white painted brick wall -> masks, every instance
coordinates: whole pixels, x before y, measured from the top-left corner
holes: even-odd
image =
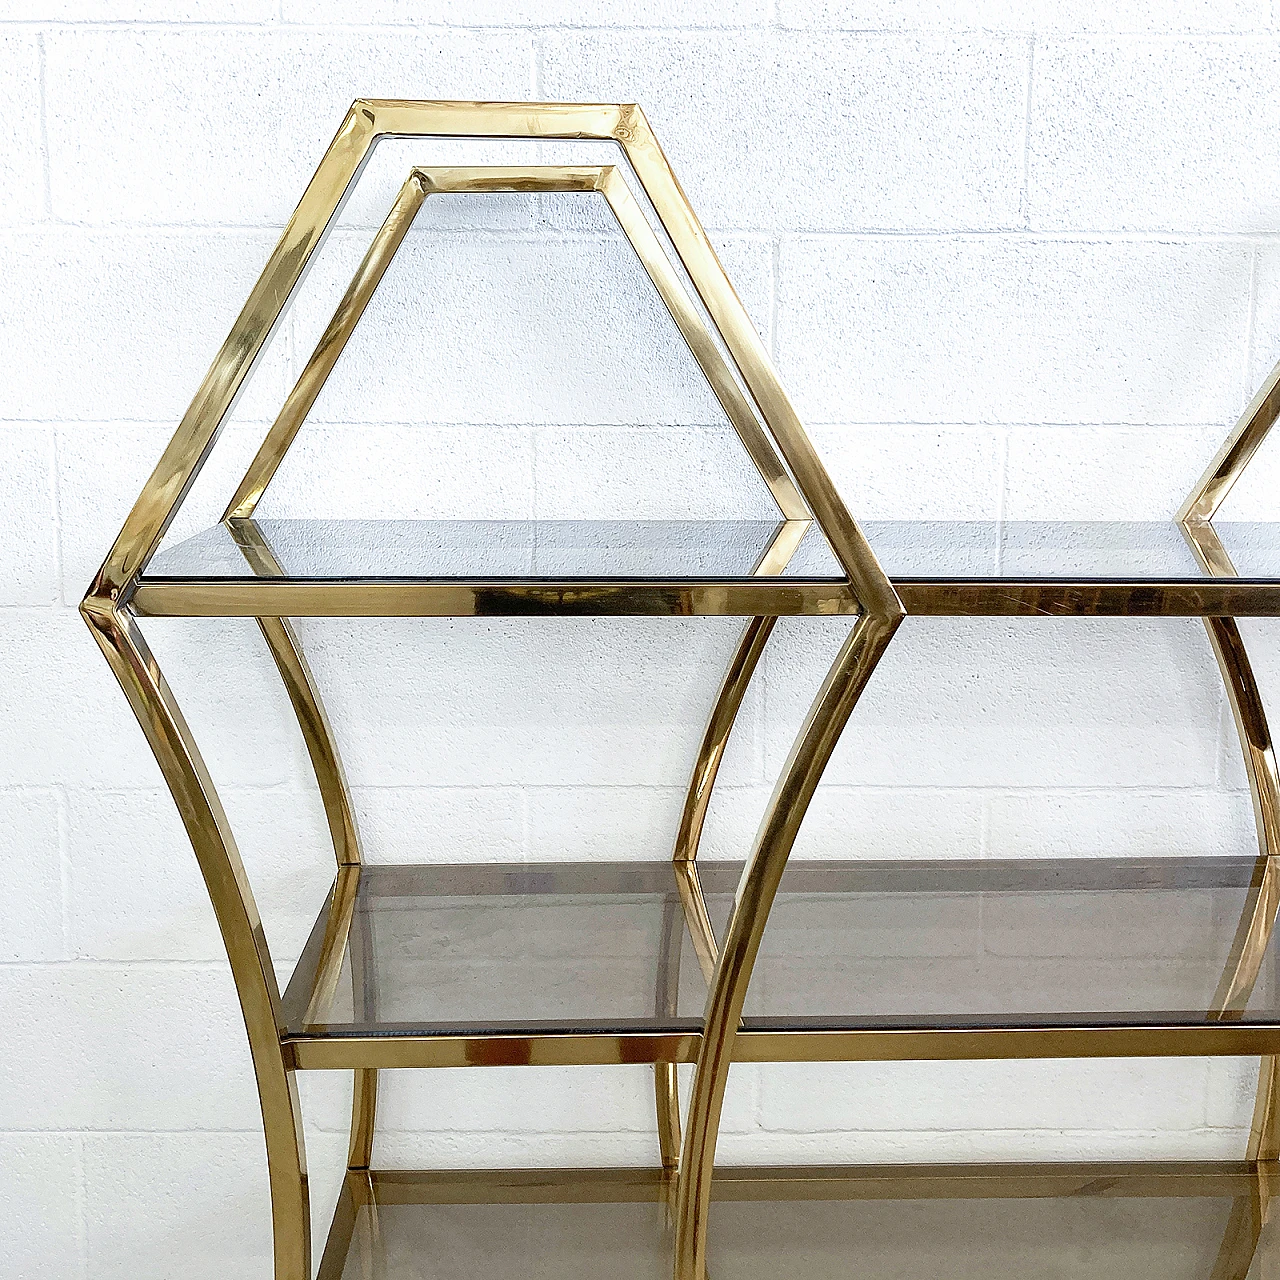
[[[0,1027],[0,1258],[23,1280],[153,1280],[269,1276],[265,1181],[248,1050],[201,882],[154,761],[74,607],[270,250],[316,160],[353,96],[640,100],[853,509],[866,517],[1161,517],[1171,512],[1280,350],[1279,7],[1270,0],[661,0],[438,0],[9,0],[0,11],[0,351],[0,535],[9,566],[0,583]],[[277,514],[554,516],[760,514],[761,490],[609,226],[579,198],[432,200],[268,500]],[[1197,623],[912,621],[887,656],[816,801],[798,852],[932,857],[1249,850],[1253,823],[1229,717]],[[384,860],[656,857],[667,849],[696,736],[735,627],[718,622],[310,622],[302,628],[342,738],[369,853]],[[735,1068],[721,1143],[727,1158],[781,1161],[1234,1155],[1243,1147],[1252,1064],[1195,1061]],[[295,956],[330,872],[322,819],[287,703],[251,625],[170,623],[149,629],[223,789],[283,971]],[[382,1159],[409,1165],[647,1161],[655,1156],[645,1072],[511,1070],[390,1076]],[[300,365],[409,163],[456,156],[446,144],[389,143],[379,151],[291,318],[274,340],[174,532],[210,522]],[[740,856],[838,628],[786,621],[734,741],[706,840],[709,855]],[[343,1081],[304,1079],[319,1231],[342,1159]],[[1233,501],[1240,514],[1274,515],[1280,446],[1269,447]],[[1280,700],[1278,628],[1251,624],[1263,688]],[[586,162],[600,151],[563,144],[553,154]]]

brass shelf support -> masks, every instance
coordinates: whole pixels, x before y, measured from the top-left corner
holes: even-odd
[[[685,884],[684,903],[711,988],[697,1062],[689,1129],[697,1149],[676,1173],[679,1247],[704,1256],[705,1193],[737,1019],[780,869],[836,737],[904,608],[813,450],[762,345],[640,109],[636,105],[359,100],[354,102],[182,420],[128,516],[82,604],[82,611],[136,713],[177,803],[208,885],[242,1003],[261,1099],[271,1181],[276,1280],[310,1280],[310,1239],[305,1158],[294,1077],[303,1043],[288,1036],[266,940],[231,831],[195,742],[136,624],[155,588],[139,581],[208,457],[227,415],[378,141],[388,137],[587,139],[617,144],[655,218],[652,224],[616,165],[414,169],[223,515],[249,561],[266,577],[279,573],[270,549],[256,533],[251,516],[423,203],[433,192],[594,191],[604,197],[780,510],[783,526],[756,574],[780,575],[813,520],[848,578],[832,587],[800,582],[788,589],[786,611],[856,615],[852,636],[822,690],[781,781],[742,884],[719,956],[693,864],[707,804],[729,731],[773,625],[770,595],[734,582],[704,584],[690,592],[677,582],[658,604],[668,611],[752,616],[712,716],[674,858]],[[290,617],[335,607],[304,589],[247,612],[256,618],[296,713],[323,800],[339,870],[309,1008],[316,1009],[337,982],[358,901],[361,855],[354,815],[331,727]],[[348,1165],[353,1186],[372,1188],[369,1166],[376,1110],[377,1070],[357,1065]],[[664,1162],[674,1168],[679,1123],[673,1049],[664,1051],[655,1085]],[[242,607],[238,596],[205,584],[185,605],[195,613]],[[357,1006],[371,1014],[367,957],[351,957]],[[456,593],[458,614],[475,611],[476,595]],[[377,591],[343,607],[382,608]],[[597,608],[597,594],[575,587],[585,612]],[[659,240],[658,224],[680,269]]]
[[[1280,902],[1280,775],[1261,693],[1236,618],[1210,615],[1203,619],[1232,712],[1250,788],[1259,844],[1259,859],[1213,1005],[1222,1020],[1238,1019],[1247,1005],[1273,933]],[[1213,527],[1213,518],[1280,415],[1280,367],[1277,363],[1177,514],[1189,545],[1205,572],[1216,577],[1237,577],[1236,568]],[[1257,1175],[1252,1195],[1236,1199],[1211,1280],[1244,1280],[1252,1264],[1259,1238],[1266,1221],[1280,1154],[1280,1111],[1277,1106],[1280,1058],[1264,1055],[1259,1062],[1259,1077],[1246,1154]]]

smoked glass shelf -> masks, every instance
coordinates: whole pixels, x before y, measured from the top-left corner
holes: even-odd
[[[968,1033],[967,1051],[1020,1053],[1020,1039],[1087,1030],[1097,1045],[1183,1040],[1209,1049],[1213,1035],[1258,1053],[1280,1046],[1280,990],[1273,939],[1244,1006],[1222,1019],[1222,974],[1231,970],[1238,926],[1260,872],[1257,859],[1215,858],[820,862],[789,864],[771,914],[735,1044],[742,1060],[827,1058],[838,1040],[844,1057],[901,1057],[904,1037],[916,1057],[954,1057],[958,1033]],[[650,1061],[666,1053],[685,1061],[696,1052],[708,990],[688,936],[679,886],[670,863],[595,863],[546,865],[366,866],[350,904],[336,884],[284,995],[287,1034],[301,1062],[343,1060],[346,1066],[492,1060],[495,1049],[541,1061]],[[699,874],[713,925],[721,935],[742,866],[700,861]]]
[[[1007,1165],[719,1169],[713,1182],[707,1274],[734,1280],[848,1280],[1041,1278],[1055,1280],[1208,1280],[1212,1275],[1265,1280],[1270,1249],[1257,1247],[1264,1226],[1256,1176],[1245,1162],[1212,1163],[1024,1165],[1014,1177]],[[563,1170],[552,1173],[428,1174],[380,1172],[365,1180],[350,1175],[317,1280],[471,1280],[480,1276],[517,1275],[534,1280],[595,1280],[601,1273],[633,1280],[668,1280],[671,1234],[662,1178],[644,1171]]]
[[[142,576],[133,601],[139,615],[255,615],[279,607],[292,615],[375,614],[680,613],[845,613],[858,611],[846,577],[817,525],[796,521],[514,521],[241,519],[227,521],[160,552]],[[1280,523],[1217,522],[1212,528],[1236,574],[1226,578],[1203,568],[1184,526],[1175,521],[867,521],[861,526],[908,614],[1055,614],[1272,616],[1280,611]],[[759,567],[772,553],[778,564],[766,574]]]
[[[80,609],[138,720],[176,803],[210,895],[243,1013],[262,1111],[271,1193],[275,1280],[312,1280],[312,1216],[297,1071],[351,1070],[354,1091],[346,1176],[319,1269],[320,1280],[486,1280],[495,1275],[741,1280],[1123,1278],[1249,1280],[1280,1266],[1274,1198],[1280,1161],[1280,972],[1274,926],[1280,903],[1280,778],[1262,699],[1236,618],[1280,615],[1280,523],[1216,521],[1220,505],[1280,414],[1280,365],[1268,378],[1174,520],[856,522],[824,468],[642,112],[636,105],[358,100],[353,104],[245,305],[86,594]],[[257,518],[255,513],[426,200],[440,193],[481,200],[497,193],[574,193],[604,203],[778,510],[776,520],[330,520]],[[857,860],[863,834],[848,817],[848,860],[789,863],[792,847],[842,731],[906,616],[1200,617],[1234,717],[1258,824],[1257,855],[956,861]],[[737,615],[743,623],[693,757],[679,823],[651,861],[459,866],[367,864],[333,726],[291,618]],[[716,1162],[717,1132],[734,1062],[1256,1055],[1258,1098],[1240,1162],[739,1170]],[[326,818],[337,876],[284,993],[229,817],[143,624],[161,616],[254,618],[296,714]],[[649,1065],[654,1105],[653,1166],[635,1169],[411,1172],[376,1168],[380,1070],[583,1064]],[[215,527],[169,546],[164,542],[245,383],[379,139],[396,137],[591,143],[608,163],[413,167]],[[697,859],[708,807],[739,712],[780,616],[843,618],[848,629],[775,781],[757,836],[734,863]],[[427,282],[428,306],[450,303]]]

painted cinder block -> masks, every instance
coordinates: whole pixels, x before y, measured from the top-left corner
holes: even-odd
[[[0,546],[4,546],[4,570],[0,578],[0,607],[7,605],[35,606],[53,604],[57,598],[57,546],[54,485],[54,435],[48,427],[25,427],[13,425],[0,428],[0,446],[3,450],[4,466],[0,471]]]
[[[1260,195],[1273,187],[1279,171],[1271,141],[1280,123],[1280,103],[1257,87],[1273,80],[1280,67],[1280,43],[1266,37],[1247,40],[1206,36],[1196,39],[1043,39],[1036,46],[1028,153],[1030,227],[1055,230],[1264,232],[1271,229],[1275,204]]]
[[[1237,240],[1181,242],[983,237],[928,237],[786,237],[781,244],[777,330],[778,363],[803,417],[812,422],[1184,423],[1227,421],[1238,413],[1249,304],[1251,249]]]
[[[0,225],[21,225],[40,221],[45,215],[44,157],[41,144],[41,54],[38,35],[28,31],[0,32],[0,108],[8,124],[0,141],[0,188],[6,195],[0,203]]]
[[[123,961],[220,961],[225,954],[196,861],[168,791],[121,791],[75,789],[68,794],[67,835],[70,937],[74,955],[81,959]],[[334,877],[333,857],[318,796],[307,790],[225,787],[221,793],[231,828],[248,872],[276,961],[291,961],[300,953]],[[145,886],[146,910],[138,910],[139,886]]]
[[[10,888],[0,901],[0,960],[7,962],[69,959],[69,947],[64,921],[64,882],[59,795],[53,788],[0,788],[0,858],[10,878]]]
[[[543,43],[541,81],[548,95],[567,100],[632,100],[642,103],[703,221],[716,228],[822,231],[942,228],[990,229],[1019,225],[1029,49],[1027,40],[973,37],[799,35],[745,31],[728,41],[716,33],[554,33]],[[785,86],[787,112],[777,113],[781,86]]]
[[[354,97],[524,99],[531,90],[531,36],[521,31],[334,32],[293,28],[185,27],[106,28],[88,26],[54,30],[47,37],[47,101],[53,204],[58,216],[102,223],[282,226]],[[95,175],[91,190],[85,191],[85,173]]]
[[[821,30],[829,28],[858,30],[975,28],[986,31],[1067,32],[1182,32],[1269,31],[1273,23],[1273,12],[1266,0],[1225,0],[1208,5],[1199,0],[1116,0],[1110,4],[1094,0],[905,0],[778,0],[778,18],[784,25]]]
[[[614,27],[730,27],[768,21],[770,11],[765,0],[729,0],[710,8],[691,0],[663,0],[655,6],[640,0],[600,0],[587,9],[569,0],[522,0],[509,4],[494,0],[443,0],[433,11],[434,19],[455,26]],[[422,17],[409,0],[374,0],[357,13],[339,0],[283,0],[281,8],[286,22],[337,24],[416,24]]]
[[[1027,787],[1214,786],[1216,775],[1216,726],[1222,691],[1199,623],[1193,620],[979,619],[907,619],[873,676],[826,772],[829,783],[842,785]],[[772,777],[782,763],[788,743],[842,636],[841,623],[780,623],[767,663],[767,769]]]
[[[6,1266],[28,1280],[88,1280],[84,1265],[83,1230],[84,1198],[83,1191],[82,1138],[76,1134],[10,1133],[0,1135],[0,1168],[23,1171],[21,1178],[7,1178],[4,1187],[5,1220],[4,1239]]]
[[[52,421],[176,422],[188,404],[264,264],[276,237],[270,233],[115,231],[90,232],[66,227],[56,232],[8,232],[0,240],[11,292],[23,304],[0,313],[0,338],[12,355],[0,391],[0,417]],[[272,344],[237,408],[245,417],[272,418],[284,396],[282,344]],[[199,282],[200,306],[191,307],[192,281]]]
[[[0,1129],[29,1131],[237,1129],[252,1132],[260,1119],[248,1048],[231,978],[223,965],[76,963],[0,966],[0,1002],[11,1030],[12,1056],[0,1069],[5,1086],[0,1109]]]

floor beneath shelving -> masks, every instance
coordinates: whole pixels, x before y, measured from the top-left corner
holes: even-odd
[[[710,1224],[708,1273],[715,1280],[846,1280],[998,1280],[1260,1280],[1280,1273],[1280,1243],[1271,1239],[1276,1223],[1264,1225],[1257,1173],[1246,1163],[1151,1165],[948,1166],[837,1170],[726,1170],[718,1176]],[[472,1174],[374,1173],[371,1192],[349,1179],[318,1280],[478,1280],[514,1274],[531,1280],[669,1280],[671,1239],[665,1194],[656,1171],[600,1170]]]

